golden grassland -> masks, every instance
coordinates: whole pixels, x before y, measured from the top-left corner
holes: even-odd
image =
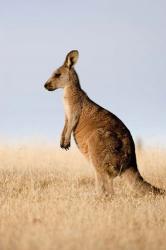
[[[58,249],[82,250],[133,249],[152,249],[166,249],[166,197],[162,195],[155,196],[151,194],[141,197],[135,196],[124,184],[118,177],[115,183],[115,196],[112,198],[99,197],[95,192],[94,181],[94,170],[84,159],[76,149],[65,152],[52,145],[32,145],[8,146],[0,145],[0,250],[17,249],[21,250]],[[152,148],[136,152],[141,173],[145,179],[162,188],[166,188],[166,151]]]

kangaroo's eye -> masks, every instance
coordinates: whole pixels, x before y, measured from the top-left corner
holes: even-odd
[[[55,73],[55,77],[60,77],[61,75],[61,73]]]

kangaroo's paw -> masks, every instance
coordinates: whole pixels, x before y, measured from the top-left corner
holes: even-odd
[[[70,146],[70,141],[66,140],[62,140],[64,141],[61,141],[60,146],[62,149],[69,150]]]

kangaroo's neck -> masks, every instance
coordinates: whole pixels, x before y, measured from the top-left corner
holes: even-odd
[[[64,98],[69,98],[70,100],[70,98],[74,100],[76,97],[77,99],[79,95],[83,92],[84,92],[81,88],[78,76],[75,70],[73,68],[70,73],[69,79],[69,83],[68,84],[64,89]]]
[[[64,93],[63,100],[65,112],[67,119],[69,120],[74,116],[72,115],[77,113],[77,117],[81,112],[82,102],[83,96],[84,98],[84,93],[81,88],[79,81],[79,79],[75,71],[73,70],[72,74],[71,74],[69,83],[64,88]]]
[[[70,71],[69,78],[69,84],[74,90],[74,88],[79,89],[81,89],[79,78],[75,70],[74,69],[73,67]]]

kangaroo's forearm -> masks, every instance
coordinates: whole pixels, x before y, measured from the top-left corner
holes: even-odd
[[[78,116],[76,115],[74,115],[70,117],[70,119],[65,121],[65,125],[63,130],[61,138],[61,142],[60,144],[62,148],[69,149],[70,145],[71,136],[72,132],[76,125],[78,121]]]
[[[65,123],[62,133],[62,135],[60,136],[64,138],[66,134],[68,123],[68,121],[66,117],[65,118]]]
[[[66,139],[70,139],[71,137],[72,132],[78,122],[78,116],[76,115],[72,116],[74,117],[70,117],[72,118],[68,120],[68,125],[67,123],[65,137]]]

